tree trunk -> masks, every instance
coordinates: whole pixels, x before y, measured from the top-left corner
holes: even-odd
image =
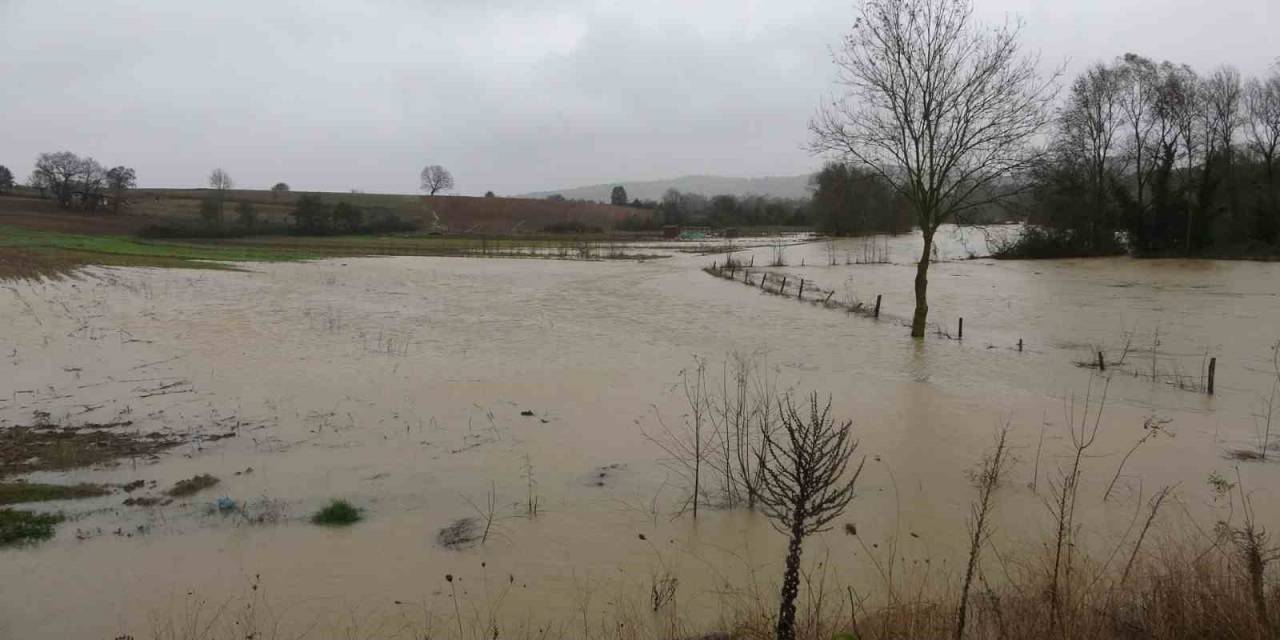
[[[803,533],[800,529],[799,519],[792,526],[791,534],[786,561],[776,633],[776,640],[795,640],[796,599],[798,595],[800,565],[802,550]]]
[[[915,299],[915,307],[911,332],[911,336],[915,338],[924,338],[928,314],[927,291],[927,274],[931,258],[934,230],[922,227],[923,245],[921,257],[918,265],[914,283]]]

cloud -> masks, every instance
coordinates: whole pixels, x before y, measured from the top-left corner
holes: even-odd
[[[71,149],[110,164],[134,165],[145,186],[199,185],[212,168],[222,166],[244,186],[265,186],[282,179],[301,189],[413,192],[421,165],[435,162],[451,168],[463,193],[512,193],[626,179],[658,179],[682,174],[777,175],[802,173],[819,163],[802,149],[809,117],[833,78],[828,53],[852,22],[853,5],[845,0],[729,1],[620,3],[591,0],[510,1],[336,0],[192,3],[157,0],[78,2],[67,0],[12,0],[0,4],[0,79],[7,88],[0,114],[0,161],[24,175],[38,151]],[[1070,58],[1075,67],[1132,50],[1205,68],[1230,61],[1255,74],[1269,63],[1269,0],[1222,0],[1210,14],[1190,0],[1091,0],[1067,3],[1038,0],[988,0],[978,10],[987,21],[1018,13],[1026,20],[1027,45],[1041,50],[1048,64]]]

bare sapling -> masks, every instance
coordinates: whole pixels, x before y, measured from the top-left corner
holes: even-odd
[[[1109,483],[1103,495],[1103,501],[1107,502],[1121,474],[1126,463],[1142,444],[1161,435],[1173,436],[1172,432],[1167,430],[1166,425],[1170,423],[1170,419],[1161,419],[1153,415],[1146,418],[1143,425],[1144,433],[1126,453],[1121,460],[1112,479]]]
[[[1268,455],[1270,435],[1273,422],[1274,411],[1276,407],[1277,394],[1280,390],[1280,340],[1272,345],[1273,358],[1272,360],[1274,377],[1269,394],[1262,409],[1257,416],[1260,422],[1259,435],[1260,440],[1258,453],[1259,459],[1266,460]]]
[[[796,412],[789,395],[779,401],[780,427],[777,432],[764,436],[766,459],[760,500],[775,529],[789,538],[776,630],[777,640],[796,640],[796,602],[800,581],[800,564],[804,538],[827,529],[832,520],[842,514],[854,496],[854,487],[865,463],[865,459],[849,474],[849,463],[858,446],[851,436],[852,423],[848,420],[836,425],[830,414],[830,402],[819,408],[817,393],[809,396],[809,415],[807,419]]]
[[[781,239],[776,239],[772,244],[772,258],[770,266],[775,267],[779,267],[786,266],[785,255],[785,246]]]
[[[750,403],[746,421],[741,425],[742,430],[735,438],[738,478],[746,495],[748,509],[754,509],[760,500],[761,487],[763,483],[767,452],[764,443],[776,431],[779,414],[775,400],[778,396],[776,380],[769,370],[767,363],[751,363],[754,374],[748,376],[751,386]]]
[[[860,4],[860,15],[840,48],[834,52],[839,96],[823,106],[810,124],[813,150],[870,170],[910,203],[923,242],[915,278],[915,307],[910,335],[924,338],[928,315],[927,291],[929,266],[936,257],[935,233],[943,223],[964,218],[972,211],[1010,196],[1014,190],[997,188],[1007,177],[1025,172],[1047,153],[1037,140],[1052,121],[1057,74],[1042,78],[1036,56],[1022,53],[1018,23],[995,27],[979,24],[972,0],[869,0]]]
[[[964,637],[968,608],[969,594],[977,571],[982,548],[991,534],[991,525],[988,518],[994,505],[994,494],[1000,483],[1002,474],[1008,463],[1007,440],[1009,427],[1006,425],[998,431],[993,449],[984,457],[978,470],[972,473],[971,479],[978,491],[978,496],[971,505],[969,518],[967,523],[970,540],[968,561],[960,595],[955,632],[955,638],[959,640]]]
[[[681,387],[689,409],[684,419],[684,429],[678,429],[668,426],[655,407],[655,414],[658,424],[658,432],[652,433],[642,430],[644,437],[655,444],[667,454],[668,458],[665,462],[669,469],[685,478],[691,485],[690,493],[680,511],[691,508],[693,516],[697,518],[702,494],[702,477],[709,458],[716,450],[713,426],[710,421],[709,393],[706,380],[706,363],[704,359],[695,357],[694,368],[681,371]]]
[[[463,497],[477,514],[478,520],[483,526],[480,536],[480,544],[487,543],[487,539],[493,531],[493,526],[497,516],[497,507],[496,484],[492,483],[486,498],[486,502],[484,506],[478,505],[469,498]]]
[[[1068,430],[1073,449],[1071,465],[1061,472],[1059,480],[1052,484],[1052,501],[1048,507],[1057,524],[1054,538],[1054,556],[1049,591],[1051,610],[1051,621],[1056,630],[1061,630],[1064,623],[1063,611],[1065,602],[1069,601],[1074,543],[1075,524],[1074,517],[1085,452],[1095,443],[1111,380],[1107,378],[1096,411],[1091,411],[1093,379],[1091,377],[1084,401],[1084,405],[1077,424],[1075,397],[1071,398],[1065,410]]]
[[[1171,493],[1173,487],[1165,486],[1148,501],[1148,514],[1120,577],[1119,585],[1123,586],[1130,573],[1144,541],[1163,503]]]

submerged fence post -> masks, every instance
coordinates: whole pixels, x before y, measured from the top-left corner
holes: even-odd
[[[961,316],[958,323],[958,335],[957,339],[962,340],[963,338],[963,334],[964,322]]]
[[[1017,347],[1019,352],[1023,352],[1023,339],[1020,338]]]
[[[752,254],[751,257],[749,266],[754,266],[754,254]]]
[[[1100,372],[1105,372],[1106,368],[1103,352],[1099,351],[1097,354],[1097,361]]]
[[[805,281],[802,277],[800,284],[799,290],[797,296],[798,299],[802,299]]]
[[[787,282],[787,276],[784,275],[780,290],[779,291],[779,295],[785,294],[785,290]]]
[[[1217,357],[1210,358],[1208,373],[1207,393],[1210,395],[1214,395],[1215,390],[1216,358]]]
[[[881,304],[881,300],[882,296],[881,294],[877,294],[874,312],[874,317],[878,318],[880,314]]]
[[[766,273],[762,275],[761,281],[760,288],[767,291],[766,286],[767,277],[768,273],[766,271]]]

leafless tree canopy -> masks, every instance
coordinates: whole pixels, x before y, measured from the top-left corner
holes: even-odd
[[[1251,79],[1246,90],[1246,102],[1248,115],[1248,138],[1250,147],[1263,158],[1269,178],[1273,177],[1278,152],[1280,152],[1280,65],[1276,65],[1270,76],[1263,80]]]
[[[220,168],[216,168],[210,175],[208,182],[210,188],[218,192],[218,196],[222,197],[225,193],[233,188],[234,184],[229,174]]]
[[[1027,169],[1040,153],[1031,143],[1050,121],[1057,74],[1045,79],[1037,72],[1037,58],[1023,55],[1018,44],[1018,24],[992,28],[974,25],[969,0],[866,0],[855,26],[833,58],[844,95],[823,106],[811,123],[812,149],[872,169],[910,201],[925,239],[916,285],[917,300],[912,335],[923,336],[927,312],[927,269],[933,234],[939,225],[972,208],[1002,197],[999,180]]]
[[[129,192],[136,187],[136,172],[130,167],[118,166],[108,170],[105,174],[106,187],[111,195],[113,210],[118,213],[122,208],[128,207],[129,202]]]
[[[422,171],[420,176],[421,180],[421,189],[433,195],[440,191],[444,191],[453,189],[455,185],[453,177],[448,170],[439,165],[428,165]]]
[[[32,186],[42,191],[49,190],[62,208],[68,208],[77,204],[86,209],[95,210],[102,199],[107,179],[107,173],[104,167],[91,157],[81,157],[69,151],[45,153],[39,155],[30,181]]]

